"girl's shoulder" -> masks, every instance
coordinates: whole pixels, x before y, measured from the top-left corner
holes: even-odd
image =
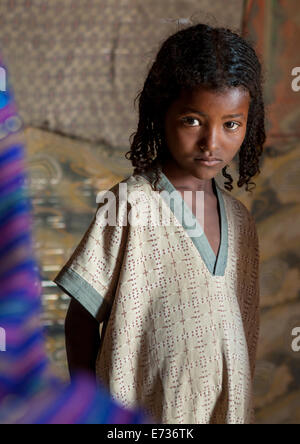
[[[152,189],[150,182],[143,176],[131,174],[133,175],[128,176],[114,185],[108,190],[100,190],[97,196],[97,204],[98,202],[97,215],[100,210],[101,213],[109,209],[117,213],[121,218],[125,218],[125,216],[132,207],[139,213],[143,213],[144,217],[151,215],[151,211],[156,207],[159,201],[157,194]]]
[[[103,197],[108,198],[113,195],[114,195],[117,200],[124,200],[125,197],[130,197],[128,198],[133,199],[137,192],[143,192],[149,195],[152,190],[149,182],[145,177],[137,175],[133,175],[128,176],[115,184],[108,189],[104,190],[99,190],[97,198]]]
[[[126,183],[128,188],[128,191],[131,192],[139,190],[147,191],[148,192],[152,190],[151,187],[149,180],[143,175],[135,174],[131,174],[131,175],[124,179],[121,183]]]
[[[143,195],[147,198],[151,197],[152,198],[154,197],[152,188],[150,183],[148,179],[142,175],[132,174],[124,179],[113,186],[110,190],[118,197],[122,196],[124,199],[125,195],[130,203],[137,202],[139,195]]]
[[[246,231],[249,231],[253,233],[253,235],[257,235],[256,223],[253,215],[243,202],[222,187],[217,183],[216,184],[221,193],[223,198],[226,202],[226,205],[232,215],[239,219],[241,224],[246,227]]]

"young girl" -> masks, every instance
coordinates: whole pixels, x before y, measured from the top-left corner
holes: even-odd
[[[91,369],[108,387],[113,397],[127,407],[141,405],[158,421],[164,423],[253,423],[252,385],[259,328],[259,260],[258,239],[254,219],[244,205],[217,184],[215,177],[221,171],[229,181],[223,186],[231,192],[233,179],[225,170],[237,153],[239,157],[239,187],[245,185],[247,192],[250,179],[259,172],[259,160],[265,139],[261,67],[254,50],[244,39],[227,29],[198,24],[178,31],[163,43],[151,68],[139,97],[139,122],[128,155],[135,169],[132,175],[112,188],[105,196],[110,203],[102,201],[90,226],[72,256],[54,281],[72,298],[66,321],[66,344],[71,375],[78,368]],[[105,204],[111,211],[114,205],[119,224],[107,223]],[[168,219],[170,224],[153,223],[153,215],[160,221]],[[204,198],[204,205],[199,209],[199,191]],[[119,184],[126,186],[126,200],[120,190]],[[100,341],[98,324],[103,322]],[[178,217],[178,209],[183,210],[183,218]],[[195,224],[186,223],[187,218]]]

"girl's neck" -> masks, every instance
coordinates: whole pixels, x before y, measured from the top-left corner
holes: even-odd
[[[215,195],[213,187],[212,179],[200,179],[181,169],[173,162],[163,163],[161,170],[165,175],[172,183],[176,189],[184,190],[197,191],[204,191],[208,197],[210,194],[211,196]]]

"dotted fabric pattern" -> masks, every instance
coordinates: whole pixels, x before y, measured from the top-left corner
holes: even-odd
[[[99,379],[107,385],[113,397],[127,407],[142,405],[158,422],[169,423],[253,423],[254,417],[252,402],[252,386],[259,329],[259,251],[257,234],[254,220],[244,205],[222,189],[228,223],[228,256],[225,274],[220,276],[211,274],[184,228],[177,220],[166,203],[159,205],[160,201],[147,180],[141,176],[131,176],[126,180],[129,206],[136,209],[134,220],[138,217],[144,222],[135,226],[104,226],[102,216],[95,217],[85,236],[55,281],[81,302],[88,309],[92,298],[98,293],[98,307],[111,306],[111,313],[105,315],[105,332],[96,367]],[[169,225],[152,225],[151,214],[156,206],[161,220],[171,220]],[[120,220],[124,221],[126,205],[120,205],[118,212]],[[72,274],[76,273],[79,283],[74,291]],[[88,286],[93,287],[89,295]],[[117,193],[117,186],[111,189]],[[117,272],[118,279],[113,278]]]

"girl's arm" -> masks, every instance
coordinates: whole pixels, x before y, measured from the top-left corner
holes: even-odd
[[[69,370],[71,379],[76,371],[86,371],[90,373],[95,377],[95,370],[96,360],[100,345],[99,322],[78,302],[73,297],[70,303],[65,322],[65,334],[67,357]]]

